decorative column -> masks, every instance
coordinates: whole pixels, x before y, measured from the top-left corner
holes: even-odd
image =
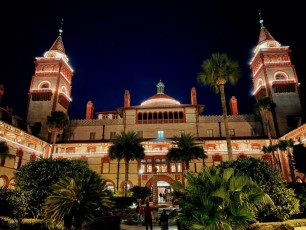
[[[157,167],[155,166],[152,171],[153,171],[153,203],[155,206],[158,202],[158,195],[157,180]]]

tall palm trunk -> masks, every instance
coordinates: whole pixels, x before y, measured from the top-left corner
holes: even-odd
[[[291,150],[289,149],[285,150],[287,151],[288,160],[289,164],[289,166],[291,177],[292,182],[295,182],[295,175],[292,157]]]
[[[268,118],[268,113],[270,112],[266,110],[262,111],[264,112],[265,124],[267,131],[268,138],[269,140],[269,144],[271,148],[272,146],[272,139],[270,126]],[[277,164],[278,167],[279,165],[276,159],[275,152],[276,151],[272,150],[273,165],[275,168]]]
[[[118,160],[117,165],[117,192],[119,188],[119,180],[120,166],[120,160]]]
[[[50,157],[52,160],[54,151],[57,135],[57,134],[55,131],[53,134],[53,140],[51,150],[51,151]]]
[[[128,178],[129,168],[129,162],[127,159],[125,162],[125,187],[124,185],[125,193],[125,197],[127,197],[127,191],[128,187],[127,189],[128,182]]]
[[[186,169],[188,172],[190,168],[190,166],[189,161],[185,161]]]
[[[225,84],[225,80],[224,79],[224,83],[219,83],[219,87],[221,99],[222,110],[223,112],[223,117],[225,129],[226,139],[228,152],[228,156],[229,160],[233,160],[233,156],[232,149],[231,141],[229,133],[228,125],[227,114],[226,102],[225,97],[225,93],[224,88]]]

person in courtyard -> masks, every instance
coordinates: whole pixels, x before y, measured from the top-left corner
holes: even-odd
[[[161,230],[168,230],[168,216],[165,209],[163,209],[163,210],[160,217],[160,222]]]
[[[143,213],[144,211],[142,206],[140,205],[142,204],[138,204],[136,208],[137,219],[137,223],[139,227],[142,226],[142,219]]]
[[[144,218],[145,222],[146,230],[148,230],[148,227],[150,227],[150,230],[153,230],[152,223],[153,215],[153,211],[152,207],[149,206],[149,202],[147,200],[146,205],[144,208]]]

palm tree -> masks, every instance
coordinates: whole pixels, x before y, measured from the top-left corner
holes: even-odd
[[[229,133],[227,115],[227,111],[225,93],[224,89],[227,82],[228,82],[232,85],[235,85],[241,76],[241,71],[238,62],[231,60],[226,54],[214,53],[211,58],[204,61],[201,66],[202,70],[197,77],[198,82],[202,85],[207,85],[211,87],[216,94],[220,92],[223,115],[227,145],[228,152],[228,156],[229,160],[233,160],[231,141]]]
[[[216,229],[220,230],[229,229],[235,229],[240,230],[244,229],[252,223],[256,222],[256,218],[258,211],[262,210],[266,204],[273,205],[273,202],[267,194],[263,192],[259,186],[248,176],[236,173],[235,173],[233,168],[228,168],[221,170],[214,167],[204,167],[201,172],[197,174],[188,172],[184,175],[188,182],[185,187],[181,184],[180,189],[177,183],[174,185],[182,191],[184,195],[180,197],[180,205],[182,214],[178,216],[179,223],[183,224],[184,229],[196,230],[197,229]]]
[[[44,214],[44,220],[54,226],[64,225],[66,229],[81,229],[81,226],[85,224],[89,224],[93,222],[95,217],[94,212],[96,209],[101,207],[108,208],[112,208],[114,203],[110,198],[110,192],[104,189],[105,185],[105,181],[100,178],[98,174],[92,173],[90,175],[84,178],[78,177],[72,178],[66,177],[61,179],[50,187],[52,190],[52,194],[47,197],[43,206]]]
[[[144,159],[145,155],[144,150],[144,148],[141,143],[141,139],[139,137],[136,132],[132,131],[122,131],[118,136],[117,134],[114,140],[112,140],[112,144],[109,149],[108,152],[110,159],[124,159],[125,165],[125,184],[124,188],[125,192],[125,196],[127,197],[128,182],[129,166],[129,162],[133,160],[139,160]]]
[[[203,159],[207,158],[207,156],[204,151],[203,147],[198,145],[195,143],[196,139],[196,137],[189,133],[186,134],[182,132],[180,136],[174,136],[173,147],[170,148],[166,156],[166,160],[169,162],[179,162],[183,161],[186,165],[186,169],[188,172],[190,168],[189,164],[191,160],[198,159]]]
[[[123,158],[123,153],[119,151],[119,152],[114,149],[110,149],[112,148],[116,148],[118,146],[113,145],[111,147],[110,145],[109,152],[109,158],[112,160],[116,159],[117,161],[117,191],[119,188],[119,183],[120,167],[120,162]]]
[[[294,145],[294,141],[291,139],[287,140],[280,140],[277,146],[280,150],[285,152],[287,156],[290,170],[291,178],[292,182],[296,181],[295,180],[295,176],[293,163],[292,158],[291,149]]]
[[[276,104],[268,97],[263,97],[257,101],[254,106],[255,111],[257,114],[261,114],[263,117],[264,126],[267,131],[268,136],[269,140],[269,145],[270,145],[272,149],[272,153],[274,164],[276,163],[278,166],[279,164],[276,159],[275,154],[275,152],[273,152],[277,149],[272,148],[271,125],[270,127],[270,125],[268,117],[271,112],[276,106]]]
[[[268,136],[269,140],[271,146],[272,145],[271,128],[269,121],[268,116],[271,112],[276,106],[276,104],[268,97],[263,97],[257,101],[254,106],[255,111],[257,114],[261,114],[263,117],[264,126],[267,131]]]
[[[9,148],[6,142],[2,141],[0,141],[0,160],[3,161],[7,158],[12,159],[10,158],[14,158],[14,155],[9,153]]]
[[[48,132],[52,133],[53,137],[53,139],[51,151],[51,160],[53,155],[56,141],[57,135],[62,134],[64,130],[68,125],[69,123],[69,119],[67,114],[61,111],[53,111],[51,114],[51,116],[47,116],[47,118]]]

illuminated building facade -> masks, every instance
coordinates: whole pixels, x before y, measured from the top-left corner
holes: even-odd
[[[138,161],[131,161],[129,167],[129,188],[135,185],[152,187],[154,177],[157,181],[158,193],[168,191],[173,181],[178,180],[184,183],[183,176],[185,165],[181,162],[167,163],[165,157],[172,144],[172,137],[181,133],[190,133],[196,137],[198,144],[203,147],[208,157],[205,161],[197,160],[190,163],[190,170],[196,172],[200,171],[204,164],[208,166],[217,164],[228,159],[225,133],[222,115],[208,116],[203,115],[205,106],[197,103],[197,94],[195,86],[190,89],[190,103],[183,104],[165,93],[165,85],[160,80],[156,86],[157,90],[155,94],[139,105],[131,105],[132,100],[129,90],[123,91],[123,106],[110,111],[95,112],[94,102],[89,101],[84,109],[87,113],[84,120],[71,120],[70,125],[57,140],[53,157],[58,158],[81,159],[86,160],[91,169],[100,174],[107,182],[107,188],[114,191],[118,188],[124,188],[124,164],[120,163],[120,173],[117,179],[117,161],[111,161],[108,157],[108,150],[111,140],[122,131],[135,131],[140,137],[145,148],[145,159]],[[47,116],[53,111],[62,111],[67,113],[71,100],[71,85],[73,70],[70,66],[65,51],[60,30],[60,34],[48,52],[35,60],[35,70],[30,87],[28,104],[27,121],[30,125],[41,122],[42,128],[39,138],[32,135],[30,130],[24,131],[12,123],[2,120],[0,126],[0,141],[5,141],[9,144],[10,152],[16,155],[15,159],[2,160],[0,167],[0,185],[9,186],[14,180],[13,172],[22,165],[41,156],[48,157],[51,150],[47,128],[45,124]],[[262,26],[260,32],[259,41],[254,52],[250,65],[252,71],[254,87],[253,93],[256,100],[267,95],[278,105],[269,118],[270,126],[272,133],[272,143],[276,144],[280,139],[291,139],[306,143],[306,126],[299,123],[291,122],[300,116],[301,110],[298,79],[294,67],[291,63],[289,47],[280,45],[269,33],[261,21]],[[229,99],[230,114],[228,120],[234,159],[245,157],[254,157],[263,159],[271,162],[271,155],[262,153],[261,148],[269,145],[267,131],[254,114],[240,115],[238,111],[238,99],[234,96]],[[288,161],[284,152],[278,151],[278,155],[281,163],[285,179],[290,181],[290,173],[288,169]]]

